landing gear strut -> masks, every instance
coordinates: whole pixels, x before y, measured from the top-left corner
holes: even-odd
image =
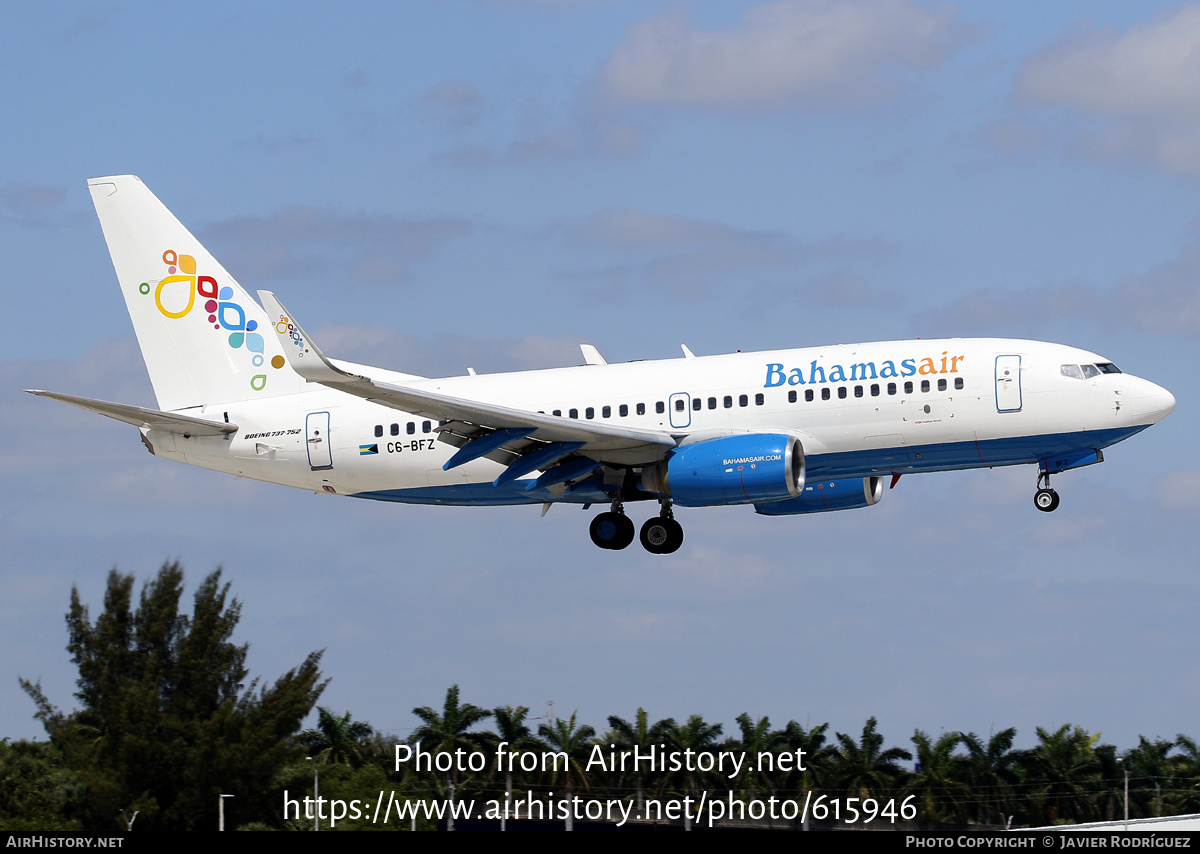
[[[1039,473],[1038,478],[1038,487],[1034,497],[1034,503],[1037,508],[1044,512],[1053,512],[1059,505],[1060,499],[1056,491],[1049,487],[1049,473]]]
[[[610,512],[598,514],[593,520],[590,527],[590,535],[594,544],[601,548],[613,550],[625,549],[633,541],[635,534],[635,525],[624,513],[622,500],[618,496],[613,499]]]
[[[655,554],[669,554],[675,552],[682,545],[684,533],[681,525],[674,520],[670,498],[660,498],[661,510],[659,516],[648,520],[643,525],[640,532],[640,542],[646,550]]]

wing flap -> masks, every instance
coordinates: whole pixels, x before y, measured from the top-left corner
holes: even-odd
[[[582,453],[603,457],[605,451],[641,452],[648,461],[655,461],[676,445],[675,439],[667,433],[633,427],[585,422],[448,395],[411,385],[382,381],[343,369],[327,358],[270,291],[259,291],[259,296],[269,314],[287,318],[291,331],[279,334],[288,361],[296,372],[306,379],[400,411],[442,422],[458,422],[483,428],[483,433],[499,430],[528,431],[522,445],[513,444],[508,452],[517,454],[545,443],[578,443]],[[464,446],[480,436],[467,437]]]

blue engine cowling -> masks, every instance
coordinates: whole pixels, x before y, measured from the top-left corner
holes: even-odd
[[[747,434],[705,440],[677,447],[663,462],[643,468],[642,489],[668,497],[681,506],[708,506],[770,502],[801,496],[804,485],[805,466],[803,449],[797,437],[782,434]]]
[[[873,505],[879,502],[883,493],[883,478],[876,476],[859,479],[855,478],[805,484],[802,496],[774,502],[755,504],[756,513],[771,516],[790,515],[859,508]]]

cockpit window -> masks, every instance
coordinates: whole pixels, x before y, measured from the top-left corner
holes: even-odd
[[[1112,363],[1100,363],[1096,365],[1087,364],[1083,365],[1060,365],[1060,373],[1064,376],[1079,379],[1090,379],[1104,374],[1115,373],[1121,373],[1120,369]]]

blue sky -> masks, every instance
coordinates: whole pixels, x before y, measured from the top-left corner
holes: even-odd
[[[859,1],[754,3],[446,2],[327,4],[9,4],[0,14],[0,242],[7,335],[0,336],[1,537],[0,736],[40,736],[16,677],[36,678],[59,706],[71,708],[73,685],[63,620],[72,584],[97,611],[110,567],[145,577],[178,556],[194,581],[220,564],[245,606],[241,630],[255,675],[272,680],[319,647],[332,682],[321,702],[400,736],[456,682],[466,703],[553,708],[603,729],[606,715],[703,716],[731,728],[739,712],[856,733],[873,714],[890,743],[907,745],[913,729],[988,732],[1016,725],[1020,746],[1034,743],[1034,728],[1076,723],[1125,748],[1146,736],[1200,735],[1197,639],[1200,469],[1185,453],[1195,435],[1200,289],[1200,4]],[[1032,467],[909,477],[870,510],[766,520],[743,508],[686,510],[687,541],[674,558],[594,549],[578,508],[426,509],[329,498],[195,470],[146,455],[134,429],[20,393],[30,387],[153,406],[154,401],[84,182],[90,176],[137,173],[248,289],[273,289],[331,355],[430,376],[579,364],[578,342],[594,343],[610,361],[678,356],[681,341],[699,354],[922,336],[1021,336],[1085,347],[1173,391],[1179,407],[1162,425],[1106,452],[1106,463],[1056,478],[1063,505],[1052,515],[1034,510]]]

